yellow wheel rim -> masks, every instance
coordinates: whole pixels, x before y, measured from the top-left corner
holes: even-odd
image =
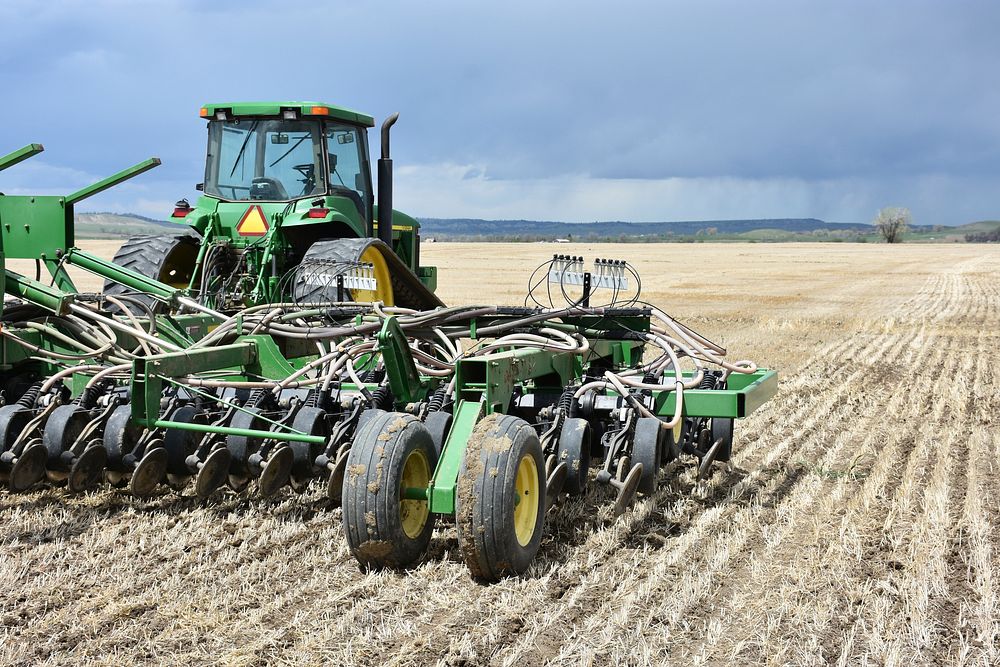
[[[365,263],[372,264],[374,268],[374,276],[376,280],[376,290],[352,290],[352,297],[355,302],[369,302],[380,301],[389,306],[394,305],[394,297],[389,267],[384,257],[375,245],[370,245],[362,254],[359,261]]]
[[[515,481],[516,489],[516,496],[514,512],[514,525],[516,537],[522,547],[529,545],[534,533],[538,517],[538,499],[540,492],[537,467],[534,458],[529,454],[525,454],[519,462]]]
[[[408,488],[414,488],[427,489],[430,479],[430,469],[428,459],[422,450],[414,450],[407,457],[404,463],[401,477],[399,510],[402,527],[405,534],[411,539],[417,539],[423,531],[429,515],[429,508],[427,500],[409,500],[404,498],[404,491]]]

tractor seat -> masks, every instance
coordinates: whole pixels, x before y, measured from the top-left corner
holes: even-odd
[[[254,200],[269,200],[280,201],[289,199],[286,191],[281,182],[276,179],[268,177],[257,177],[252,180],[250,192],[250,198]]]
[[[365,207],[361,195],[357,192],[349,188],[337,186],[331,186],[331,194],[337,196],[345,197],[351,200],[355,205],[360,215],[364,218],[365,214]]]

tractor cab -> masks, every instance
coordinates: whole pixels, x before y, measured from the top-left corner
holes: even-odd
[[[367,131],[374,123],[370,117],[336,107],[314,103],[297,103],[285,105],[237,104],[203,106],[201,116],[208,118],[208,145],[203,192],[208,196],[224,202],[288,203],[325,197],[344,198],[347,202],[333,202],[340,206],[351,205],[356,211],[344,211],[350,217],[358,216],[367,224],[372,220],[374,199],[368,154]]]

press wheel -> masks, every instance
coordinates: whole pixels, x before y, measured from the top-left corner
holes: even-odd
[[[663,431],[660,420],[656,418],[644,417],[637,420],[634,430],[632,453],[633,463],[642,463],[642,472],[637,490],[646,495],[655,494],[660,466],[660,457],[662,449]]]
[[[567,478],[564,489],[568,493],[572,495],[582,494],[587,488],[591,455],[591,429],[588,420],[577,418],[567,418],[563,424],[558,443],[558,460],[567,464]]]

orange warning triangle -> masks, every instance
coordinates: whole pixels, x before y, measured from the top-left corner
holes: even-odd
[[[266,218],[259,205],[255,205],[248,208],[236,227],[236,231],[243,236],[264,236],[270,228]]]

